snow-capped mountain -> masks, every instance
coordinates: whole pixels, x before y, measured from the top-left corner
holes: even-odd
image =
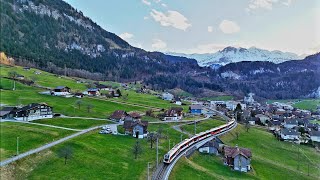
[[[296,54],[288,52],[276,51],[271,51],[260,49],[255,47],[247,48],[249,49],[243,48],[227,47],[215,53],[201,54],[194,54],[172,53],[166,53],[168,54],[177,56],[181,56],[189,58],[196,59],[197,60],[199,65],[202,66],[210,66],[215,68],[220,65],[224,65],[235,62],[248,61],[269,61],[277,64],[280,63],[291,60],[300,60],[306,57],[304,56],[299,56]]]

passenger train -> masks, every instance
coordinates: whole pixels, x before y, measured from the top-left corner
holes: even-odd
[[[198,142],[213,136],[217,134],[219,134],[229,130],[233,127],[235,126],[236,122],[233,118],[232,120],[227,123],[227,124],[214,128],[211,129],[204,132],[199,133],[188,139],[186,139],[173,147],[168,153],[164,155],[163,163],[169,164],[183,151],[192,145]]]

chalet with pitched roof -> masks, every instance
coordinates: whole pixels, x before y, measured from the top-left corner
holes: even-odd
[[[290,141],[299,140],[299,136],[300,134],[296,129],[292,129],[282,128],[280,132],[280,136],[282,140],[288,140]]]
[[[183,108],[177,107],[173,107],[169,109],[170,110],[165,111],[164,119],[162,120],[167,121],[174,121],[181,120],[183,117]]]
[[[116,121],[120,123],[124,123],[123,122],[128,115],[126,111],[121,110],[118,110],[114,111],[112,115],[110,117],[111,120]]]
[[[224,164],[229,166],[233,168],[235,170],[245,172],[250,171],[251,167],[251,160],[252,154],[250,149],[245,148],[233,147],[226,146],[223,148],[224,158]]]
[[[52,94],[56,96],[65,96],[70,94],[71,90],[69,87],[65,86],[58,86],[53,90]]]
[[[148,121],[143,121],[139,120],[135,121],[129,120],[125,120],[127,121],[124,121],[123,127],[125,131],[125,133],[131,135],[136,138],[141,138],[139,139],[146,137],[148,133],[147,129],[148,125]]]

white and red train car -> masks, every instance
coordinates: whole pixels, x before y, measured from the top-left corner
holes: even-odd
[[[227,124],[214,128],[211,129],[204,132],[199,133],[188,139],[186,139],[173,147],[168,153],[164,155],[164,157],[163,162],[167,164],[171,163],[180,153],[192,145],[198,142],[213,136],[224,132],[230,130],[235,124],[236,122],[233,118],[233,120],[228,122]]]

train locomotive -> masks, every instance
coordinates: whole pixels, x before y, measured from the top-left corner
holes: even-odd
[[[166,154],[164,156],[163,162],[166,164],[170,164],[179,154],[192,145],[198,142],[213,136],[224,132],[229,130],[234,127],[236,123],[235,118],[228,122],[228,123],[218,127],[213,128],[204,132],[199,133],[188,139],[183,140],[183,141],[178,144],[177,144]]]

